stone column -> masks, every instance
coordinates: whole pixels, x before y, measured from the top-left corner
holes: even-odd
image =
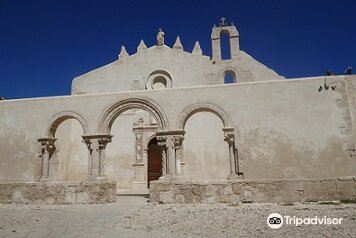
[[[235,146],[235,141],[234,128],[223,128],[225,140],[227,142],[229,151],[230,170],[230,175],[229,173],[228,179],[231,179],[238,178],[236,171],[236,165]]]
[[[172,136],[170,135],[168,135],[166,140],[167,156],[167,173],[171,178],[175,176],[176,174],[175,156],[175,151],[174,140]]]
[[[173,136],[174,140],[175,152],[175,160],[176,174],[177,176],[181,176],[182,175],[181,168],[181,163],[183,159],[183,147],[182,143],[184,139],[184,133],[180,135],[175,135]]]
[[[101,180],[105,179],[105,151],[107,143],[111,142],[112,135],[90,135],[86,136],[82,136],[83,140],[86,145],[88,149],[88,180]]]
[[[167,152],[166,141],[166,137],[164,136],[157,136],[158,145],[159,145],[161,153],[162,161],[162,174],[160,178],[165,178],[167,173]]]
[[[41,163],[40,169],[41,167],[40,176],[40,181],[48,181],[49,177],[50,163],[50,159],[54,152],[56,148],[54,143],[58,139],[54,138],[41,138],[37,140],[41,145],[41,156],[40,154],[41,159]]]
[[[184,131],[161,131],[156,133],[156,138],[157,136],[158,143],[162,149],[162,157],[163,165],[165,169],[165,177],[173,178],[180,175],[181,170],[180,167],[181,166],[180,162],[182,158],[182,147],[181,147],[183,139]]]

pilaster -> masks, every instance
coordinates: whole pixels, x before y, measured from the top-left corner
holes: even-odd
[[[50,165],[50,159],[54,152],[56,148],[54,143],[58,139],[54,138],[41,138],[37,140],[40,143],[41,147],[41,154],[40,156],[41,160],[40,165],[41,163],[40,169],[41,167],[40,176],[40,181],[48,181],[49,177]]]

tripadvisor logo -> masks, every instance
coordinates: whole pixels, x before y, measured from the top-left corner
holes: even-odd
[[[294,216],[286,216],[282,217],[282,215],[278,213],[271,213],[267,218],[267,223],[269,227],[273,229],[277,229],[281,227],[283,224],[288,225],[293,225],[297,226],[304,225],[338,225],[342,223],[343,218],[332,218],[324,216],[322,217],[317,217],[319,216],[312,217],[302,218]]]
[[[267,219],[267,223],[269,227],[273,229],[277,229],[281,227],[283,224],[283,217],[278,213],[273,213],[269,215]]]

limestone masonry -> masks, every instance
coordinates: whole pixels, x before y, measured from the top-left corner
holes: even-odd
[[[98,203],[115,201],[115,194],[150,194],[151,201],[164,203],[187,202],[233,202],[247,200],[258,202],[273,202],[342,199],[355,199],[356,153],[356,75],[324,76],[310,78],[286,79],[242,51],[239,46],[239,34],[235,26],[222,18],[218,26],[213,26],[211,36],[212,56],[206,56],[197,41],[192,52],[185,51],[179,36],[172,47],[165,45],[165,29],[158,29],[157,44],[149,47],[142,40],[138,43],[137,52],[130,55],[123,45],[116,61],[75,78],[72,83],[72,95],[68,96],[7,100],[0,101],[0,203]],[[222,52],[221,45],[226,43],[231,52]],[[221,40],[227,36],[227,43]]]

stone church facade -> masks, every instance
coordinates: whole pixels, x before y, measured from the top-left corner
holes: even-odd
[[[68,96],[7,100],[0,102],[0,189],[0,202],[91,203],[114,201],[116,194],[146,194],[150,191],[151,200],[159,202],[228,202],[245,200],[262,201],[299,201],[325,199],[353,199],[356,195],[356,118],[356,77],[352,75],[286,79],[242,51],[239,46],[239,34],[235,26],[222,20],[219,25],[213,27],[211,36],[212,56],[205,56],[197,41],[192,52],[185,51],[178,36],[172,48],[164,44],[164,32],[160,29],[157,35],[157,44],[148,48],[141,39],[135,54],[130,56],[123,45],[116,61],[75,78],[72,83],[72,94]],[[224,34],[229,38],[230,58],[224,59],[221,54],[221,38]]]

